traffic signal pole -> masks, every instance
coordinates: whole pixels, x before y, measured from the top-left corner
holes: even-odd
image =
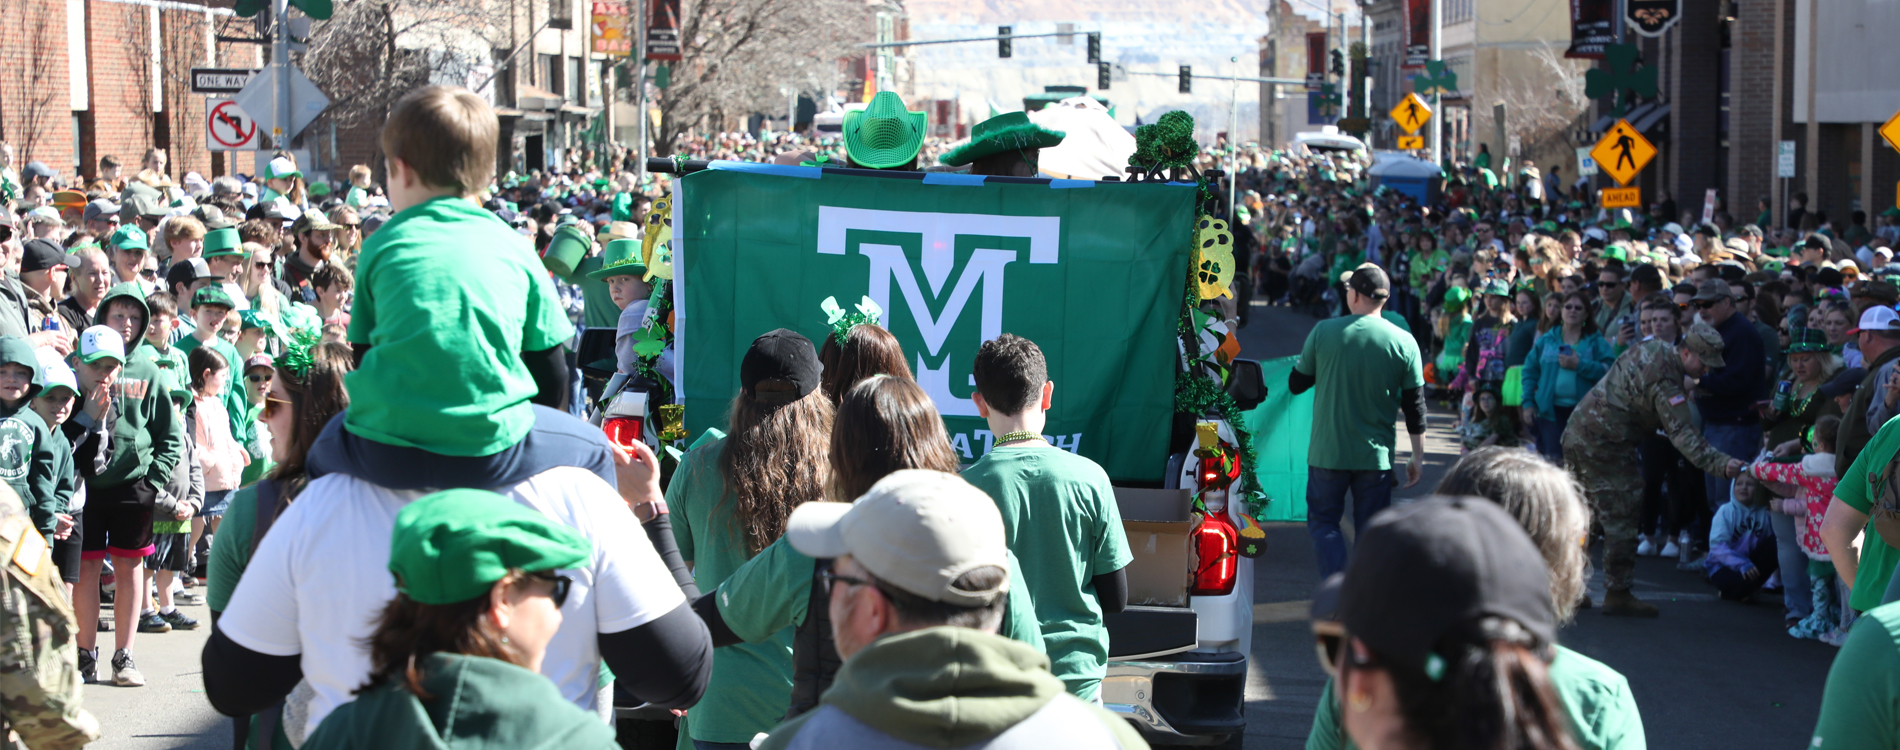
[[[1430,1],[1430,27],[1429,60],[1442,61],[1442,41],[1443,21],[1441,0]],[[1443,166],[1443,116],[1433,116],[1429,122],[1430,134],[1429,145],[1434,165]],[[1442,87],[1434,87],[1431,103],[1434,113],[1442,113],[1441,98]]]

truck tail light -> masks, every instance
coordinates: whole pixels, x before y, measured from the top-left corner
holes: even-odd
[[[631,446],[642,441],[643,419],[636,417],[607,417],[603,423],[603,429],[610,442],[618,446],[631,450]]]
[[[1222,515],[1205,515],[1191,534],[1192,542],[1197,558],[1190,594],[1196,596],[1221,596],[1231,593],[1236,585],[1239,537],[1237,529]]]

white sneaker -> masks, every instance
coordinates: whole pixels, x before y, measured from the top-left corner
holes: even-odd
[[[1667,541],[1658,555],[1667,558],[1674,558],[1679,556],[1680,552],[1678,545],[1674,540]]]
[[[1641,540],[1635,554],[1640,557],[1647,557],[1655,555],[1656,549],[1650,538],[1646,537],[1640,537]]]

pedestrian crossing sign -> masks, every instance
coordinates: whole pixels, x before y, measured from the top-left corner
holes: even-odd
[[[1397,136],[1397,148],[1401,150],[1421,150],[1425,148],[1424,143],[1424,137],[1416,135]]]
[[[1598,168],[1613,177],[1619,185],[1628,185],[1656,154],[1656,148],[1639,132],[1625,120],[1619,119],[1601,138],[1590,153]]]
[[[1429,105],[1417,93],[1409,93],[1398,102],[1390,112],[1392,119],[1408,134],[1414,134],[1431,119],[1433,113]]]
[[[1883,138],[1896,150],[1900,150],[1900,112],[1897,112],[1878,129]]]

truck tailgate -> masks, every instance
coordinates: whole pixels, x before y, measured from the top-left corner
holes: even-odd
[[[1111,659],[1152,658],[1194,649],[1198,644],[1198,616],[1190,606],[1189,586],[1193,561],[1189,538],[1192,527],[1190,492],[1178,489],[1144,489],[1116,487],[1116,499],[1133,559],[1126,569],[1129,606],[1122,613],[1106,615],[1104,624],[1109,634],[1109,655]]]

